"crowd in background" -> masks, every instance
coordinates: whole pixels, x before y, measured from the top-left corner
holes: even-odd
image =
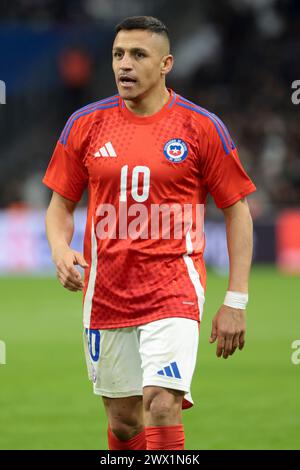
[[[10,88],[8,82],[6,105],[0,105],[0,208],[18,205],[42,207],[47,204],[49,193],[41,186],[41,178],[66,119],[75,110],[87,104],[115,93],[114,79],[110,69],[110,49],[116,23],[125,16],[147,14],[160,17],[169,27],[172,41],[172,51],[175,57],[175,67],[168,80],[168,85],[187,98],[220,116],[229,129],[238,148],[241,160],[258,187],[258,191],[252,198],[252,210],[256,217],[270,215],[284,207],[300,206],[300,106],[292,103],[292,82],[300,78],[299,66],[300,48],[300,3],[295,0],[221,0],[214,2],[207,0],[198,1],[96,0],[18,0],[14,2],[2,1],[0,5],[0,28],[8,41],[14,41],[18,28],[23,27],[22,34],[35,34],[45,28],[50,36],[69,38],[54,49],[54,57],[42,54],[42,59],[34,62],[34,73]],[[27,63],[36,50],[35,44],[22,53],[22,43],[18,47],[19,53],[28,55]],[[9,42],[4,46],[2,42],[0,47],[10,48]]]

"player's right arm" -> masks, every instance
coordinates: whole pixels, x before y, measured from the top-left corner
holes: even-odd
[[[70,117],[57,143],[43,180],[43,183],[53,191],[52,199],[48,208],[46,218],[46,230],[53,260],[55,264],[58,278],[61,284],[66,288],[72,291],[83,290],[83,281],[80,273],[74,266],[79,265],[85,268],[88,266],[81,253],[74,251],[70,246],[74,230],[74,211],[78,202],[81,200],[84,189],[87,187],[89,175],[84,163],[84,157],[88,143],[88,136],[87,129],[90,129],[82,121],[83,116],[79,109]]]
[[[74,266],[79,265],[84,268],[89,267],[82,254],[69,247],[74,233],[74,213],[77,203],[67,199],[54,191],[46,215],[46,232],[51,251],[53,261],[56,267],[57,276],[61,284],[70,291],[78,291],[83,289],[83,281],[80,273]]]

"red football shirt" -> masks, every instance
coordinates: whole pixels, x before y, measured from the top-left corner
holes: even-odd
[[[220,118],[171,91],[169,101],[159,112],[147,117],[136,116],[128,109],[119,95],[91,104],[75,112],[69,119],[60,137],[43,181],[49,187],[64,197],[73,201],[80,201],[84,188],[88,187],[89,201],[84,246],[84,255],[89,265],[85,272],[84,307],[84,327],[94,329],[117,328],[137,325],[168,317],[183,317],[200,321],[203,307],[206,275],[203,258],[204,240],[202,236],[204,206],[209,192],[219,208],[228,207],[254,191],[255,187],[242,167],[234,143]]]

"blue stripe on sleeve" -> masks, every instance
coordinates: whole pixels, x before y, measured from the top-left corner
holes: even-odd
[[[214,114],[203,108],[188,100],[187,99],[180,96],[180,100],[190,104],[194,106],[201,111],[206,115],[212,119],[216,120],[221,128],[220,130],[221,130],[223,136],[226,141],[228,147],[232,150],[236,147],[233,141],[227,128],[220,118]]]
[[[65,145],[67,139],[66,138],[66,134],[70,135],[69,134],[70,128],[72,127],[76,117],[83,114],[81,113],[86,110],[97,110],[99,105],[109,103],[116,103],[119,95],[114,95],[114,96],[101,100],[97,102],[91,103],[85,107],[81,108],[73,113],[68,120],[60,136],[59,141],[63,144]]]
[[[224,151],[225,149],[226,154],[229,154],[231,150],[228,146],[227,142],[225,140],[222,129],[219,123],[208,113],[203,111],[196,107],[193,107],[187,104],[177,101],[177,103],[176,104],[183,107],[191,110],[196,112],[197,113],[207,117],[212,121],[218,133],[223,145]]]

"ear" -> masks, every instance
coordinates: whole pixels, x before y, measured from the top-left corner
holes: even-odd
[[[174,60],[172,55],[170,54],[168,55],[163,57],[161,63],[161,75],[167,75],[171,70],[173,66]]]

